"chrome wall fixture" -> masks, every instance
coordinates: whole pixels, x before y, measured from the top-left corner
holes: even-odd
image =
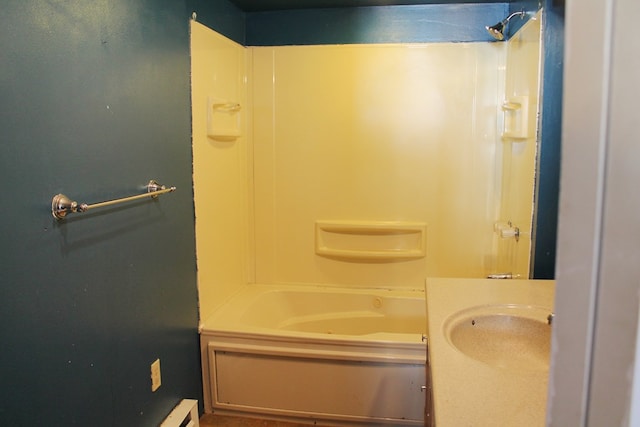
[[[508,17],[496,24],[492,26],[485,26],[485,27],[489,34],[497,40],[504,40],[504,31],[507,25],[512,18],[516,16],[520,16],[522,20],[526,14],[524,10],[512,13]]]
[[[92,204],[80,203],[73,201],[63,194],[58,194],[53,197],[52,202],[52,215],[59,220],[65,218],[68,213],[82,213],[92,209],[109,206],[117,204],[141,199],[150,197],[155,198],[160,195],[175,191],[177,187],[171,187],[167,188],[153,180],[150,180],[146,187],[147,193],[116,199],[96,203]]]

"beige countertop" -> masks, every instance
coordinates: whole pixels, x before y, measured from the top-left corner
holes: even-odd
[[[547,399],[548,369],[537,367],[520,369],[495,365],[476,360],[461,352],[448,341],[445,331],[455,314],[462,311],[482,307],[491,310],[491,306],[503,306],[533,307],[538,316],[552,312],[555,282],[544,280],[513,280],[428,278],[426,288],[428,330],[435,423],[437,427],[483,426],[520,427],[544,425]]]

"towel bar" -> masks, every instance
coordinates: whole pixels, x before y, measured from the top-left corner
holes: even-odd
[[[111,200],[96,203],[92,204],[80,203],[73,201],[63,194],[58,194],[53,197],[52,202],[52,215],[57,219],[64,219],[68,213],[80,213],[85,212],[91,209],[113,205],[149,197],[155,198],[160,195],[175,191],[176,187],[167,188],[151,179],[147,185],[147,193]]]

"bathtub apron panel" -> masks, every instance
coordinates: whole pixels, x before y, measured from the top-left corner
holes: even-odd
[[[254,411],[277,415],[284,415],[314,419],[328,419],[356,421],[372,421],[397,420],[403,424],[422,424],[425,395],[421,388],[425,379],[424,364],[397,363],[386,361],[362,360],[340,360],[327,358],[305,357],[271,354],[255,354],[232,351],[217,351],[212,344],[210,350],[211,370],[216,378],[212,392],[214,409],[229,409],[239,411]]]

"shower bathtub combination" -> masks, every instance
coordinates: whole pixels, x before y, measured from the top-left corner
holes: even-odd
[[[269,285],[251,284],[245,286],[201,324],[201,341],[205,410],[221,414],[248,416],[330,425],[364,425],[368,424],[423,425],[427,390],[426,353],[426,320],[424,291],[372,289],[349,289],[327,286],[305,285]]]

